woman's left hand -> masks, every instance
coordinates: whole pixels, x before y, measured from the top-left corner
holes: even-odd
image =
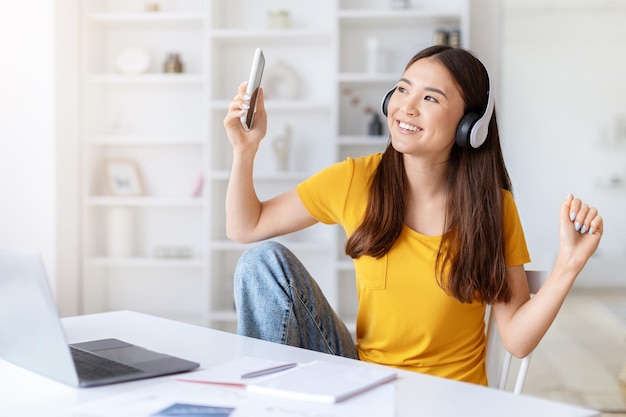
[[[570,194],[561,206],[560,221],[560,231],[559,236],[561,251],[561,255],[566,256],[569,262],[574,262],[574,266],[582,268],[587,261],[597,249],[603,233],[603,220],[596,208],[591,207],[586,203]]]

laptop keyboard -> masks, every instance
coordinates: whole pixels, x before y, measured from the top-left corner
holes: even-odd
[[[72,357],[80,380],[95,380],[123,375],[134,374],[144,372],[137,368],[102,357],[70,346]]]

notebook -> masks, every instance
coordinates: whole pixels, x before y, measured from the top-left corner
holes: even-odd
[[[79,387],[97,386],[184,372],[200,367],[198,363],[156,352],[116,339],[105,339],[68,345],[40,255],[34,252],[0,248],[0,357],[21,367],[66,384]]]
[[[340,402],[396,379],[397,373],[392,369],[359,367],[323,361],[313,361],[302,365],[292,370],[285,371],[246,386],[249,391],[264,394],[308,401],[316,401],[330,404]]]
[[[361,366],[357,364],[339,363],[320,360],[304,363],[293,363],[245,356],[196,373],[188,377],[180,377],[178,381],[242,388],[255,393],[307,401],[326,403],[330,404],[340,402],[397,379],[397,372],[394,368],[379,366]],[[259,377],[246,377],[257,373]],[[271,372],[260,372],[264,370]]]

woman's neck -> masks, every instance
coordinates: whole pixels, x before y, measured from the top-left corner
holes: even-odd
[[[447,162],[435,164],[428,162],[423,162],[413,159],[407,164],[405,158],[405,168],[409,186],[406,205],[405,225],[417,232],[426,235],[434,236],[443,234],[445,227],[447,204],[446,179]]]
[[[425,158],[405,157],[404,162],[405,170],[407,177],[409,188],[409,194],[414,198],[424,199],[434,198],[438,196],[445,195],[447,170],[448,161],[434,162]]]

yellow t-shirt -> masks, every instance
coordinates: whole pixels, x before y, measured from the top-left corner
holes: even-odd
[[[363,256],[355,260],[356,285],[359,302],[357,318],[357,349],[361,360],[463,381],[486,385],[484,316],[486,305],[477,302],[465,304],[448,295],[438,284],[434,275],[436,255],[442,236],[425,236],[405,226],[398,240],[385,256],[379,259]],[[347,160],[328,167],[298,185],[299,196],[310,214],[319,221],[328,224],[340,223],[349,237],[360,224],[366,208],[369,182],[381,159],[381,153]],[[506,261],[507,266],[524,264],[530,260],[517,210],[510,191],[503,191],[505,201]]]

